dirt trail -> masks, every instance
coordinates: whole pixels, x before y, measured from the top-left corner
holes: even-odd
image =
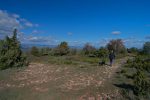
[[[108,80],[112,78],[118,68],[119,67],[125,62],[127,58],[123,58],[116,61],[116,63],[112,66],[114,67],[106,66],[98,66],[85,68],[75,67],[63,66],[54,65],[50,65],[35,63],[31,63],[26,69],[22,71],[18,71],[18,72],[10,76],[10,80],[0,80],[0,90],[4,90],[6,88],[14,88],[23,89],[26,87],[30,87],[31,90],[37,92],[35,93],[45,94],[52,91],[54,93],[51,95],[53,98],[53,100],[60,100],[56,97],[61,95],[59,94],[63,94],[64,99],[69,98],[66,100],[102,100],[105,98],[113,97],[118,95],[118,91],[117,90],[109,96],[105,93],[99,93],[98,90],[100,88],[105,90]],[[74,97],[74,94],[78,94],[76,95]],[[63,100],[63,98],[60,99]],[[77,99],[72,99],[75,98]]]
[[[107,89],[107,93],[106,91],[104,92],[98,93],[100,92],[94,93],[96,94],[92,94],[89,92],[88,94],[88,92],[82,96],[81,96],[79,100],[121,100],[119,99],[118,98],[120,94],[118,89],[117,89],[112,92],[110,87],[110,91]],[[120,59],[119,59],[116,61],[115,62],[112,67],[108,66],[105,67],[105,72],[104,72],[106,75],[101,82],[101,84],[104,84],[99,87],[103,89],[102,90],[106,88],[108,88],[109,88],[108,85],[109,84],[109,85],[112,84],[111,82],[110,84],[108,83],[109,79],[110,81],[113,76],[114,78],[114,73],[115,75],[119,67],[121,67],[127,60],[128,59],[130,58],[128,57]]]

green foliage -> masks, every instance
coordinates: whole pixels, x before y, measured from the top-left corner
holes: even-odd
[[[123,70],[122,69],[120,73],[124,74],[125,73],[128,71],[124,69]]]
[[[94,54],[96,55],[96,57],[104,58],[108,56],[108,50],[106,48],[102,47],[98,50],[96,50]]]
[[[144,47],[143,45],[143,50],[144,54],[149,54],[150,56],[150,42],[145,42]]]
[[[94,52],[96,51],[95,47],[91,45],[88,43],[87,42],[83,48],[83,52],[84,54],[89,56],[93,56]]]
[[[139,53],[139,49],[134,47],[127,49],[128,53],[132,53],[135,54]]]
[[[34,46],[30,49],[32,50],[30,51],[32,55],[36,56],[40,56],[40,52],[38,48]]]
[[[134,68],[138,70],[138,69],[148,71],[150,71],[150,61],[148,61],[148,58],[144,57],[146,58],[144,58],[140,56],[136,57],[134,57],[136,58],[132,60],[128,59],[126,65],[125,63],[125,67],[132,68]]]
[[[54,50],[54,55],[61,55],[59,56],[67,55],[69,53],[69,49],[68,44],[67,42],[61,42],[60,45],[57,46]]]
[[[11,38],[7,36],[5,40],[1,40],[0,43],[0,69],[6,69],[12,67],[21,67],[27,65],[28,63],[26,60],[26,58],[23,54],[21,50],[19,41],[17,39],[17,31],[15,28],[13,36]]]
[[[41,48],[39,51],[40,55],[42,56],[49,55],[52,49],[47,47],[45,48]]]
[[[76,55],[77,53],[77,49],[73,48],[72,50],[71,48],[69,54],[72,55]]]
[[[145,56],[144,59],[142,56],[138,56],[131,60],[127,60],[127,63],[125,65],[126,68],[128,68],[127,72],[128,72],[132,69],[134,69],[134,71],[132,71],[132,73],[131,77],[134,77],[132,78],[134,89],[134,93],[138,96],[144,96],[149,94],[150,93],[149,89],[150,91],[150,82],[149,75],[150,67],[150,63]]]
[[[124,45],[122,40],[121,39],[117,39],[115,40],[111,40],[107,45],[108,50],[111,51],[113,51],[111,50],[115,51],[116,54],[122,53],[126,53],[126,49]]]
[[[134,81],[133,79],[134,83],[134,91],[137,95],[141,96],[142,95],[146,95],[149,91],[149,85],[150,87],[148,80],[147,81],[146,76],[143,71],[139,70],[134,74]]]

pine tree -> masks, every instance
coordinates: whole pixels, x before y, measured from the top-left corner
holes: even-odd
[[[0,41],[0,69],[6,69],[12,67],[21,67],[28,64],[28,63],[25,56],[23,54],[21,50],[20,43],[17,39],[17,30],[15,29],[13,33],[13,36],[11,38],[7,36],[6,37],[5,39]]]

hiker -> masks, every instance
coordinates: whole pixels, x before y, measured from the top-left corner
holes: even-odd
[[[109,55],[110,65],[112,68],[113,60],[115,59],[115,55],[113,51],[114,50],[112,50]]]

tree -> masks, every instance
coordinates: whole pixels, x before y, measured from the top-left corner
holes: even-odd
[[[39,51],[41,56],[44,56],[49,54],[51,50],[51,48],[45,47],[41,48]]]
[[[65,42],[61,42],[54,50],[54,54],[57,55],[64,56],[62,55],[67,55],[69,52],[69,48],[68,43],[64,41]]]
[[[88,43],[86,43],[83,48],[83,51],[85,55],[89,55],[94,53],[96,49],[94,49],[96,48]]]
[[[121,53],[125,53],[126,51],[125,47],[122,40],[121,39],[117,39],[115,40],[111,40],[107,45],[107,47],[109,51],[113,50],[114,52],[118,54]]]
[[[144,96],[149,95],[150,91],[150,87],[149,74],[148,74],[150,70],[149,71],[150,62],[144,59],[143,58],[143,57],[138,56],[136,57],[135,58],[131,60],[131,59],[126,62],[125,67],[126,69],[127,67],[126,72],[126,74],[124,74],[128,79],[129,77],[126,76],[129,76],[130,74],[130,80],[131,78],[133,83],[133,84],[131,83],[133,86],[134,87],[133,92],[138,96]],[[131,73],[131,70],[135,70],[133,71]]]
[[[71,50],[70,48],[70,55],[76,55],[77,53],[77,49],[76,48],[72,48]]]
[[[128,53],[130,53],[137,54],[139,51],[139,49],[135,47],[130,47],[132,48],[127,49]]]
[[[31,54],[35,56],[40,56],[40,53],[38,48],[34,46],[31,48]]]
[[[145,42],[143,48],[144,53],[146,54],[150,54],[150,42]]]
[[[5,39],[0,41],[0,69],[6,69],[12,67],[21,67],[27,65],[28,65],[28,63],[26,59],[26,58],[22,52],[20,47],[20,43],[17,39],[17,30],[15,29],[13,33],[13,36],[11,38],[7,36],[6,37]]]
[[[97,49],[95,53],[96,57],[105,58],[108,54],[108,50],[106,48],[102,47],[101,46],[98,50]]]

